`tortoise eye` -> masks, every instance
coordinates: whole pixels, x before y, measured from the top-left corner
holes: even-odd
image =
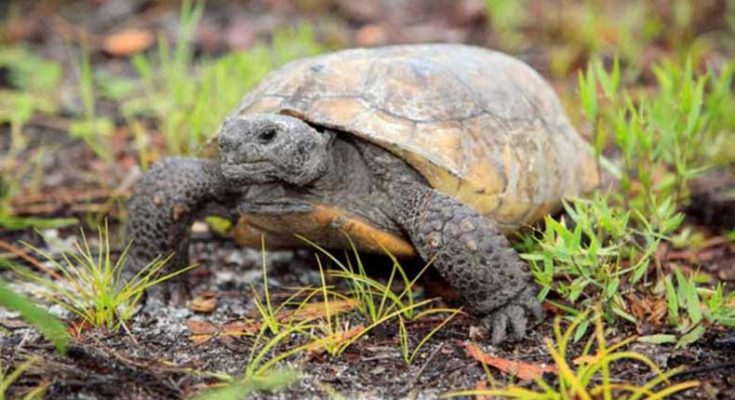
[[[270,142],[275,138],[276,134],[276,129],[270,129],[265,130],[258,135],[258,139],[260,143],[265,144]]]

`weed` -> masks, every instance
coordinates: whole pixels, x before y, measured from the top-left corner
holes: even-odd
[[[419,351],[428,341],[433,336],[437,333],[457,315],[461,312],[461,309],[437,308],[432,308],[418,314],[414,319],[417,320],[429,315],[441,313],[445,313],[449,314],[443,321],[436,326],[418,341],[412,351],[410,348],[410,336],[407,328],[406,323],[401,315],[398,315],[399,329],[399,338],[401,346],[401,351],[406,364],[412,364]]]
[[[276,32],[270,45],[260,44],[247,51],[232,53],[216,60],[205,60],[197,71],[192,70],[192,33],[202,13],[203,2],[183,1],[182,6],[180,29],[177,42],[172,53],[164,36],[159,39],[157,60],[140,54],[133,58],[133,64],[142,81],[146,96],[144,99],[134,98],[123,103],[123,112],[131,120],[136,115],[152,115],[158,127],[165,137],[168,154],[190,154],[197,150],[206,139],[212,136],[223,119],[235,107],[246,92],[272,69],[290,60],[324,51],[315,41],[312,30],[307,25]]]
[[[81,120],[75,120],[70,127],[69,131],[72,136],[80,138],[92,149],[94,153],[104,161],[110,163],[113,161],[113,157],[110,144],[108,140],[114,129],[114,125],[113,121],[105,117],[98,117],[96,111],[96,104],[95,85],[88,48],[83,44],[81,51],[81,55],[79,75],[79,90],[83,105],[83,114]]]
[[[63,262],[57,261],[51,254],[27,244],[27,246],[45,258],[61,275],[56,274],[52,277],[42,276],[19,266],[10,266],[14,271],[23,277],[40,285],[45,289],[41,295],[81,319],[83,324],[99,328],[105,328],[116,331],[131,317],[145,290],[193,268],[194,265],[160,276],[161,271],[170,257],[165,259],[157,258],[145,266],[133,277],[127,280],[122,276],[122,269],[126,262],[128,245],[115,263],[111,259],[108,229],[106,224],[98,230],[99,249],[96,258],[83,231],[81,231],[82,242],[75,241],[73,251],[62,250],[61,255]]]
[[[62,70],[58,63],[41,58],[26,48],[20,46],[8,47],[0,45],[0,67],[8,71],[8,81],[16,91],[1,90],[0,102],[0,123],[9,123],[11,135],[10,154],[14,154],[25,147],[25,139],[22,133],[22,128],[36,112],[52,113],[56,111],[56,105],[54,101]]]
[[[650,359],[639,353],[621,350],[637,338],[632,337],[611,345],[605,340],[601,313],[596,313],[594,319],[595,329],[587,341],[581,356],[574,359],[573,364],[569,363],[569,345],[579,325],[589,318],[589,312],[579,314],[562,332],[561,318],[557,317],[554,322],[554,342],[549,338],[545,339],[546,347],[558,370],[558,379],[554,385],[541,379],[535,380],[540,390],[535,390],[513,385],[503,388],[497,388],[450,393],[445,397],[470,396],[495,396],[503,398],[526,399],[619,399],[636,400],[641,398],[660,399],[698,386],[700,382],[690,381],[675,383],[669,382],[669,378],[681,370],[676,369],[665,372],[661,371]],[[656,376],[639,386],[629,383],[622,383],[610,376],[611,365],[618,361],[636,362],[646,365]],[[663,384],[668,384],[658,391],[654,390]]]
[[[718,284],[712,289],[700,287],[694,274],[688,278],[674,265],[675,281],[670,276],[666,276],[663,281],[665,286],[669,322],[682,334],[676,342],[677,347],[683,347],[700,339],[705,332],[703,322],[715,323],[731,327],[735,326],[735,307],[731,306],[735,298],[735,292],[725,296],[723,284]],[[674,342],[674,336],[670,340]]]
[[[498,34],[499,38],[498,42],[504,47],[511,48],[519,46],[524,38],[520,31],[529,18],[526,11],[528,8],[528,1],[502,0],[485,0],[485,6],[490,27]]]
[[[387,251],[383,251],[392,261],[391,273],[388,282],[384,284],[372,278],[368,275],[357,248],[351,238],[345,234],[346,238],[350,244],[352,255],[346,254],[346,261],[344,262],[317,244],[304,237],[298,237],[328,258],[339,270],[329,272],[331,276],[345,281],[350,289],[350,295],[359,301],[359,309],[365,318],[372,323],[382,319],[387,315],[398,309],[403,309],[404,317],[410,319],[414,318],[415,306],[413,288],[415,284],[431,264],[427,263],[411,281],[397,258]],[[395,279],[399,274],[405,288],[397,295],[392,291],[392,285]]]
[[[196,400],[240,400],[256,392],[276,392],[280,389],[284,388],[298,380],[299,376],[296,371],[289,369],[276,369],[263,376],[260,376],[257,380],[253,380],[230,378],[230,381],[225,386],[209,390],[193,398]]]
[[[22,374],[29,370],[32,366],[38,362],[38,359],[30,358],[15,368],[12,372],[5,370],[1,358],[0,361],[0,400],[5,400],[7,391],[12,384],[19,379]],[[41,399],[46,388],[45,386],[40,386],[30,390],[22,397],[24,400]]]
[[[0,279],[0,306],[20,313],[23,318],[42,333],[47,339],[53,343],[59,352],[65,353],[68,345],[69,337],[64,324],[54,316],[36,305],[30,300],[11,290],[5,282]],[[6,261],[0,259],[0,266],[5,266]],[[4,392],[0,389],[0,393]]]
[[[570,303],[580,305],[582,309],[595,304],[604,304],[605,319],[612,320],[617,316],[635,323],[623,296],[626,290],[650,290],[649,276],[652,271],[664,276],[665,270],[656,262],[656,253],[662,243],[670,241],[685,217],[679,211],[687,202],[688,182],[711,166],[711,141],[726,135],[732,123],[722,116],[724,107],[718,103],[732,95],[725,89],[732,83],[732,68],[729,64],[719,73],[696,74],[690,62],[683,67],[670,62],[665,62],[652,68],[661,90],[648,96],[635,99],[621,87],[621,73],[618,61],[614,62],[609,72],[596,60],[579,77],[579,90],[583,112],[587,118],[594,136],[593,143],[601,165],[619,180],[619,189],[589,200],[578,200],[564,205],[571,227],[547,216],[545,228],[536,239],[521,246],[537,280],[542,286],[541,298],[553,291]],[[603,151],[618,156],[617,163],[603,156]],[[574,309],[558,304],[570,314],[578,313]],[[581,324],[576,337],[580,337],[587,325]],[[728,320],[715,318],[708,322],[721,323]],[[663,296],[663,287],[656,293]]]

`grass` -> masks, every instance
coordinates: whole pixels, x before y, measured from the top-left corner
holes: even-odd
[[[34,358],[30,358],[13,369],[15,370],[6,369],[3,364],[0,358],[0,400],[6,400],[7,392],[11,385],[15,382],[26,372],[32,367],[40,361]],[[46,387],[42,385],[27,391],[21,398],[24,400],[43,399]]]
[[[260,317],[260,327],[254,339],[249,356],[241,377],[222,376],[223,385],[200,394],[196,399],[232,399],[247,393],[264,390],[276,390],[298,380],[299,375],[294,368],[280,366],[283,362],[294,357],[323,352],[337,358],[347,349],[378,326],[395,320],[399,332],[401,351],[407,364],[411,364],[429,339],[447,325],[462,310],[445,308],[430,308],[418,311],[431,304],[431,300],[408,303],[400,298],[411,292],[410,287],[416,282],[405,279],[410,285],[400,295],[388,294],[391,290],[390,285],[383,285],[367,277],[361,258],[354,248],[354,262],[361,267],[356,272],[323,248],[317,248],[320,253],[339,266],[337,271],[325,272],[321,259],[317,254],[317,262],[320,267],[321,286],[314,288],[295,288],[293,294],[276,307],[271,300],[268,285],[266,259],[263,259],[263,296],[257,295],[255,303]],[[413,322],[436,314],[447,314],[446,318],[434,327],[411,347],[410,336],[406,323],[408,315]],[[342,305],[345,301],[356,300],[358,305],[355,312],[345,317],[339,316],[348,312]],[[335,290],[334,286],[327,283],[327,276],[332,280],[341,280],[348,289],[346,293]],[[400,274],[406,276],[398,261],[394,260],[393,277],[400,268]],[[357,316],[368,324],[350,326]],[[369,309],[386,310],[371,315]],[[375,302],[381,298],[382,307]]]
[[[676,393],[680,393],[699,386],[698,381],[673,382],[669,379],[682,369],[675,369],[664,372],[658,368],[654,362],[647,357],[634,351],[622,350],[637,338],[632,337],[611,345],[605,339],[601,313],[596,313],[593,319],[594,331],[590,334],[581,354],[570,363],[569,347],[577,331],[578,326],[588,320],[590,312],[585,312],[576,317],[563,331],[561,327],[561,317],[554,320],[554,340],[545,338],[546,348],[558,371],[558,379],[551,383],[541,379],[536,380],[537,389],[530,389],[512,384],[499,389],[489,374],[488,379],[491,389],[473,390],[450,393],[445,397],[474,396],[491,396],[495,398],[520,399],[622,399],[630,400],[647,399],[662,399]],[[653,377],[639,385],[629,382],[623,382],[613,377],[613,365],[618,362],[633,362],[643,364],[649,368]]]
[[[96,95],[96,87],[93,75],[89,52],[86,43],[81,46],[81,57],[79,71],[79,93],[83,106],[83,111],[81,117],[73,121],[69,129],[70,136],[81,138],[99,158],[108,163],[112,163],[113,159],[112,148],[109,139],[115,128],[114,123],[110,118],[97,116]]]
[[[122,269],[126,262],[128,245],[116,261],[112,261],[108,230],[106,225],[98,231],[99,248],[96,252],[92,250],[85,234],[81,231],[81,242],[75,241],[73,250],[61,250],[61,262],[49,253],[29,245],[28,247],[44,258],[59,273],[53,272],[52,276],[46,276],[19,266],[10,265],[11,269],[20,276],[39,285],[44,289],[40,294],[51,302],[60,306],[79,319],[82,327],[105,328],[116,332],[131,317],[146,290],[175,276],[192,269],[194,265],[166,274],[161,273],[169,258],[157,258],[142,268],[130,279],[125,279]]]
[[[69,336],[66,330],[64,323],[25,297],[11,290],[6,282],[0,280],[0,306],[10,310],[19,312],[21,317],[41,332],[44,337],[53,343],[59,353],[65,353],[68,346]],[[1,260],[3,265],[6,261]]]
[[[143,117],[153,117],[155,124],[165,137],[166,153],[170,155],[196,154],[205,140],[213,136],[224,118],[234,109],[246,92],[271,70],[291,60],[324,52],[325,48],[316,42],[312,29],[307,24],[275,32],[269,44],[260,43],[248,51],[234,52],[215,60],[201,60],[197,68],[193,67],[192,35],[202,13],[203,2],[183,1],[180,17],[181,22],[176,44],[172,49],[162,35],[159,40],[156,58],[138,54],[132,61],[143,85],[143,96],[134,96],[122,101],[123,112],[133,125]],[[140,138],[141,159],[144,166],[158,155],[146,153],[146,139]],[[140,122],[136,124],[141,130],[144,125]]]
[[[622,72],[616,61],[608,71],[600,62],[593,62],[579,77],[580,103],[594,137],[593,142],[601,166],[618,179],[618,187],[589,199],[564,204],[569,223],[546,217],[544,229],[521,245],[535,277],[542,287],[542,298],[553,293],[571,306],[556,302],[559,307],[571,315],[591,306],[602,304],[605,318],[609,322],[621,318],[636,323],[625,296],[636,292],[654,298],[665,298],[667,288],[656,282],[664,282],[672,267],[662,262],[657,252],[663,244],[669,246],[685,218],[680,210],[688,203],[688,181],[710,168],[735,163],[735,157],[714,157],[712,143],[722,143],[732,140],[733,122],[727,115],[735,96],[730,90],[734,73],[732,62],[719,71],[696,72],[690,62],[681,67],[668,61],[651,68],[658,82],[658,90],[645,96],[635,96],[621,85]],[[710,318],[707,322],[731,325],[732,305],[722,301],[725,292],[715,289],[712,302],[695,302],[694,297],[676,296],[676,303],[669,295],[669,312],[673,313],[677,304],[686,306],[688,297],[694,309],[701,305],[711,315],[726,316],[721,318]],[[680,332],[688,332],[692,325],[670,315],[669,319]],[[580,337],[589,324],[581,324],[575,337]],[[687,292],[709,293],[707,289],[698,287]],[[696,328],[695,337],[700,337],[704,328]],[[692,336],[686,336],[683,343],[691,342]]]

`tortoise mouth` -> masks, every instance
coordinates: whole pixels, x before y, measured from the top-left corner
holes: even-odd
[[[274,180],[272,173],[275,169],[274,165],[268,160],[255,160],[257,161],[239,162],[226,162],[221,164],[221,170],[224,177],[230,181],[241,182],[253,182],[260,183]]]

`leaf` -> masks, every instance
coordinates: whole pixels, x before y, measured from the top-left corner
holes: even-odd
[[[192,342],[199,344],[206,342],[210,340],[219,332],[219,328],[215,325],[211,323],[206,321],[196,320],[191,319],[186,322],[187,327],[188,327],[192,334],[189,338]]]
[[[128,29],[110,35],[105,38],[103,44],[103,49],[108,53],[114,56],[125,57],[138,53],[150,47],[154,41],[154,35],[149,31],[133,29]]]
[[[676,342],[676,335],[670,334],[656,334],[654,335],[642,336],[638,338],[639,343],[640,342],[654,344],[667,344]]]
[[[483,352],[478,346],[465,341],[464,346],[470,356],[478,361],[496,368],[501,371],[512,375],[524,380],[532,380],[542,378],[543,374],[548,372],[558,374],[557,368],[553,366],[544,364],[534,364],[517,360],[510,360],[492,356]]]
[[[197,296],[192,300],[189,307],[192,311],[202,313],[212,313],[216,309],[217,303],[217,299],[214,293],[208,292]]]
[[[697,341],[704,335],[705,331],[704,326],[700,325],[686,334],[682,336],[676,344],[676,347],[679,348],[685,347]]]
[[[58,319],[46,311],[40,308],[27,298],[16,293],[11,290],[4,281],[0,280],[0,306],[4,307],[8,309],[20,312],[22,317],[40,331],[42,335],[52,342],[59,352],[65,353],[69,342],[69,336],[63,323]]]

